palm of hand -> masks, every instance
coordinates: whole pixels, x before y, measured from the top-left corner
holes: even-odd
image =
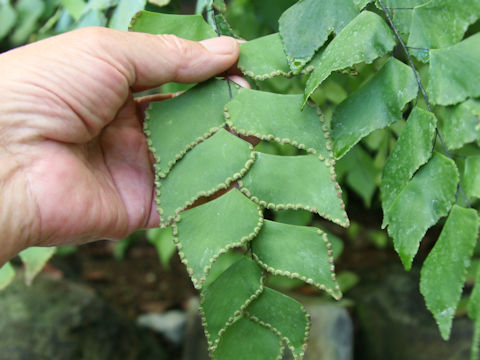
[[[130,85],[120,67],[79,48],[71,47],[62,60],[56,59],[54,50],[42,54],[44,66],[36,67],[29,61],[21,63],[17,72],[9,76],[18,87],[15,99],[10,99],[9,104],[29,104],[28,109],[23,109],[17,120],[27,126],[12,127],[12,131],[29,130],[26,134],[18,135],[25,138],[20,151],[22,172],[25,182],[28,206],[35,211],[32,233],[36,234],[35,245],[65,244],[65,239],[72,243],[101,238],[122,238],[137,229],[154,226],[159,220],[154,205],[153,171],[148,150],[142,130],[143,115],[137,106],[130,91]],[[22,58],[35,59],[30,53]],[[64,59],[74,59],[74,66]],[[18,152],[12,146],[12,153]]]
[[[35,160],[27,170],[27,177],[31,186],[32,199],[41,211],[39,217],[42,236],[42,245],[51,245],[62,239],[68,239],[75,242],[101,238],[122,238],[136,229],[155,225],[159,220],[154,205],[153,173],[140,122],[132,99],[128,99],[128,105],[121,110],[114,121],[101,130],[99,134],[87,142],[78,144],[49,140],[35,146]]]

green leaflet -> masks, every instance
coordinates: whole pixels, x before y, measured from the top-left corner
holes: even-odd
[[[466,158],[465,165],[464,175],[463,182],[464,188],[467,196],[472,197],[480,198],[480,156],[471,156]]]
[[[373,131],[388,126],[402,118],[402,110],[406,104],[416,97],[418,90],[418,86],[411,68],[392,57],[373,78],[351,95],[336,108],[332,121],[332,134],[334,141],[334,153],[337,158],[341,158],[354,145],[364,137]]]
[[[209,286],[202,291],[201,308],[210,351],[215,349],[226,328],[241,316],[241,312],[263,291],[263,279],[262,270],[255,262],[245,257],[232,265]]]
[[[0,268],[0,291],[6,288],[13,280],[15,276],[15,271],[13,267],[10,263],[11,262],[8,262],[1,267]]]
[[[23,262],[25,267],[25,281],[29,286],[33,280],[37,275],[43,268],[56,251],[56,247],[31,247],[22,251],[19,255]]]
[[[432,153],[434,139],[437,120],[433,114],[415,106],[408,119],[406,125],[397,142],[384,167],[382,181],[380,187],[382,201],[382,205],[384,213],[383,228],[389,223],[388,216],[389,210],[396,198],[408,183],[415,172],[428,161]]]
[[[279,33],[275,33],[240,44],[240,56],[238,62],[238,68],[247,76],[262,81],[272,77],[281,75],[288,77],[292,75],[284,51]]]
[[[423,5],[415,7],[413,11],[410,34],[408,41],[408,46],[417,48],[434,49],[443,48],[454,44],[461,40],[467,30],[468,26],[476,21],[480,15],[480,2],[477,0],[431,0]],[[415,55],[419,60],[426,61],[429,53],[425,51],[412,49],[411,53]]]
[[[224,15],[220,13],[220,14],[216,15],[215,18],[216,24],[220,35],[229,36],[231,37],[238,38],[238,37],[233,30]]]
[[[308,315],[302,305],[293,299],[279,292],[269,288],[265,288],[261,295],[254,301],[250,304],[246,310],[249,316],[264,324],[273,328],[278,332],[281,338],[285,340],[293,354],[295,359],[303,359],[309,332],[310,324]]]
[[[155,149],[154,154],[157,162],[156,169],[159,176],[165,177],[174,164],[184,156],[186,152],[224,126],[223,111],[224,106],[229,100],[228,82],[221,80],[211,80],[200,84],[183,94],[168,100],[152,103],[147,112],[145,126],[145,131],[151,141],[151,146]],[[236,92],[236,87],[232,85],[232,90]]]
[[[173,34],[179,37],[190,40],[197,41],[203,40],[209,38],[216,37],[217,35],[210,25],[206,23],[201,15],[179,15],[158,13],[147,11],[140,11],[132,20],[130,26],[130,30],[138,32],[141,32],[153,34]]]
[[[470,261],[477,239],[479,223],[477,213],[474,209],[467,209],[454,205],[452,210],[434,247],[426,259],[421,270],[420,290],[425,299],[427,307],[433,314],[438,324],[443,338],[447,341],[450,336],[452,321],[461,297],[463,286],[467,276],[467,271],[470,265]]]
[[[231,249],[225,253],[220,255],[215,261],[212,265],[207,275],[206,280],[202,286],[204,288],[208,287],[212,283],[226,270],[232,265],[243,258],[244,254],[241,252],[234,250],[236,249]]]
[[[302,100],[302,95],[285,95],[247,89],[240,89],[236,97],[225,106],[227,123],[234,131],[243,135],[253,135],[264,140],[275,141],[282,144],[291,144],[297,148],[306,150],[310,153],[320,155],[324,158],[328,159],[332,157],[332,152],[327,150],[327,144],[329,135],[328,128],[319,112],[312,108],[307,108],[303,111],[298,111]]]
[[[267,328],[249,319],[242,317],[227,329],[222,337],[217,349],[213,353],[213,359],[218,360],[272,360],[281,358],[283,347],[280,338],[273,332]]]
[[[393,239],[395,248],[399,254],[405,268],[409,270],[420,243],[428,228],[434,225],[441,217],[446,216],[454,200],[459,176],[454,161],[434,152],[432,159],[422,168],[416,174],[398,195],[386,213],[389,220],[388,232]]]
[[[202,196],[208,196],[223,188],[227,188],[232,182],[243,176],[254,162],[255,154],[251,145],[221,128],[217,133],[204,141],[188,152],[180,162],[173,168],[165,179],[156,179],[157,190],[157,200],[158,208],[163,226],[167,224],[182,210],[188,206],[192,205],[195,200]]]
[[[174,237],[172,233],[172,227],[162,229],[161,228],[149,229],[146,232],[146,236],[149,242],[156,248],[158,256],[164,269],[170,269],[170,260],[176,249],[174,241]]]
[[[475,129],[479,121],[478,117],[472,112],[472,104],[479,103],[471,99],[459,105],[453,107],[441,108],[442,111],[439,113],[440,125],[439,127],[444,141],[448,148],[452,150],[461,148],[465,144],[476,140],[477,136]]]
[[[476,80],[480,77],[480,63],[478,60],[480,57],[480,33],[478,33],[457,44],[447,48],[430,51],[431,57],[428,92],[432,102],[441,105],[452,105],[463,101],[469,97],[476,97],[480,96],[480,82]]]
[[[407,35],[410,33],[410,29],[412,21],[413,11],[409,9],[426,3],[430,0],[384,0],[385,6],[392,8],[401,8],[399,9],[394,9],[390,10],[390,14],[392,15],[393,21],[399,32],[403,35]]]
[[[257,158],[254,165],[239,183],[246,195],[259,204],[272,210],[293,209],[304,209],[312,212],[316,212],[321,216],[342,226],[348,227],[348,220],[341,197],[341,191],[339,186],[336,182],[333,160],[320,161],[316,155],[294,156],[281,156],[262,153],[257,153]]]
[[[327,235],[318,228],[290,225],[265,220],[264,224],[258,235],[252,242],[252,252],[256,260],[270,273],[299,279],[322,290],[326,291],[337,300],[342,296],[335,277],[331,245],[328,240]]]
[[[140,11],[144,9],[147,2],[147,0],[120,0],[114,11],[113,15],[109,23],[109,27],[120,30],[128,30],[130,21],[135,14]]]
[[[295,74],[298,74],[308,61],[312,58],[314,54],[326,41],[329,35],[333,32],[337,34],[358,14],[359,10],[352,0],[301,0],[292,6],[283,13],[279,20],[279,29],[287,56],[290,67]]]
[[[179,254],[189,273],[196,288],[201,288],[210,269],[212,264],[221,254],[234,247],[238,247],[251,240],[259,231],[263,223],[263,214],[260,208],[248,199],[237,189],[232,189],[224,195],[212,201],[182,213],[181,219],[176,225],[178,233],[175,241],[179,250]]]
[[[309,78],[306,85],[303,106],[311,95],[326,78],[334,71],[350,67],[361,62],[370,63],[377,58],[384,55],[393,49],[396,43],[395,37],[393,33],[382,18],[374,13],[367,11],[363,11],[353,20],[337,35],[320,55],[314,59],[312,63],[315,67],[315,69]]]

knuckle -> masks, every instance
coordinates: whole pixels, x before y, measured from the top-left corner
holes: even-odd
[[[187,41],[175,35],[160,35],[161,38],[165,45],[166,45],[167,49],[173,52],[175,56],[179,56],[183,57],[188,56],[191,54],[191,45],[187,43]]]
[[[172,59],[171,62],[173,67],[176,74],[181,77],[182,74],[186,69],[191,62],[195,60],[196,57],[198,57],[198,50],[199,44],[178,37],[174,35],[160,35],[160,40],[162,41],[169,58]]]

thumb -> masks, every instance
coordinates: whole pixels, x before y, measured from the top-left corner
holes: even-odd
[[[82,31],[99,32],[93,36],[83,35],[84,39],[96,39],[100,46],[90,47],[91,51],[96,51],[96,56],[110,58],[106,60],[118,68],[128,79],[130,85],[134,91],[158,86],[171,81],[186,83],[192,83],[205,80],[232,67],[238,59],[239,53],[239,45],[235,39],[223,36],[198,42],[186,40],[173,35],[154,35],[142,33],[126,32],[100,28],[87,28]]]

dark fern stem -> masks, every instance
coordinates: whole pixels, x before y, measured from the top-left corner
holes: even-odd
[[[384,5],[382,0],[377,0],[383,11],[386,17],[389,24],[392,29],[406,56],[409,64],[415,76],[418,85],[428,110],[431,113],[433,113],[432,107],[430,103],[428,95],[423,85],[418,72],[416,68],[412,58],[408,50],[409,48],[413,49],[422,50],[430,50],[417,48],[407,47],[400,35],[394,23],[390,14],[387,9],[393,10],[395,8],[388,8]],[[436,136],[433,144],[433,148],[435,148],[437,138],[441,144],[445,154],[448,158],[452,159],[457,156],[449,151],[447,146],[443,139],[438,127],[436,129]],[[464,197],[467,207],[471,209],[471,205],[467,196],[465,192],[460,183],[458,185],[457,193],[459,192]],[[401,10],[412,10],[415,8],[401,8]],[[396,8],[397,11],[400,8]]]
[[[214,29],[217,34],[218,38],[219,37],[221,36],[220,32],[218,28],[218,25],[216,17],[216,12],[214,7],[210,5],[209,9],[206,10],[207,12],[211,12],[215,27]],[[231,85],[231,80],[227,72],[225,72],[225,78],[227,82],[228,86],[230,100],[234,99],[233,98],[233,95]]]

